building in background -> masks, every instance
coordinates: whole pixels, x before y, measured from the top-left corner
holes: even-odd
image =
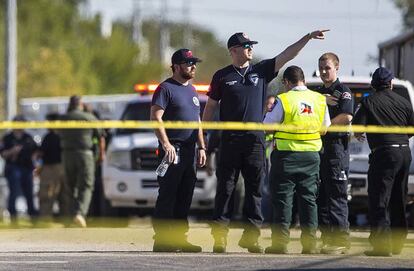
[[[414,28],[393,38],[379,44],[379,65],[388,68],[393,71],[394,75],[398,78],[407,80],[414,84],[414,61],[412,61],[414,58]]]

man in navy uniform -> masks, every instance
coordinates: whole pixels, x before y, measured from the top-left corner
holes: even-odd
[[[212,233],[215,240],[213,250],[217,253],[222,253],[226,251],[228,227],[234,207],[233,196],[240,171],[244,177],[245,193],[243,213],[245,222],[245,229],[239,242],[240,246],[253,253],[263,253],[263,248],[257,243],[260,235],[260,228],[263,220],[261,210],[261,194],[260,187],[265,175],[265,150],[264,146],[265,140],[263,131],[223,131],[220,149],[221,155],[217,170],[217,176],[218,180],[212,229]],[[268,83],[275,78],[279,70],[286,63],[295,57],[306,44],[312,39],[323,39],[325,30],[317,30],[306,35],[290,46],[277,56],[271,59],[264,60],[254,65],[249,64],[253,57],[253,45],[259,42],[251,40],[245,33],[235,33],[229,39],[227,44],[233,63],[221,69],[214,74],[210,85],[209,96],[203,116],[203,121],[212,121],[218,104],[220,103],[220,121],[253,122],[262,123],[265,111],[266,92]]]
[[[321,232],[322,246],[321,253],[328,254],[342,254],[347,252],[350,246],[349,237],[348,207],[347,198],[348,177],[349,165],[349,151],[348,147],[349,133],[342,133],[330,132],[322,137],[323,145],[321,152],[320,176],[321,182],[319,190],[318,204],[319,222]],[[319,66],[320,76],[323,82],[323,86],[318,91],[326,96],[330,116],[332,125],[350,125],[353,115],[353,99],[350,89],[340,82],[337,75],[339,68],[339,59],[337,55],[333,53],[325,53],[319,59]]]
[[[371,228],[371,233],[369,239],[373,249],[364,253],[369,256],[386,256],[397,255],[401,253],[407,234],[406,203],[408,178],[411,159],[411,152],[409,146],[409,134],[376,133],[367,133],[367,138],[371,153],[369,157],[368,183],[369,213]],[[393,75],[387,68],[378,68],[373,75],[371,84],[376,92],[362,100],[357,110],[353,124],[387,126],[414,126],[414,116],[412,104],[405,98],[392,90],[393,86],[392,81]],[[358,140],[364,141],[365,137],[360,133],[354,133]]]
[[[187,218],[193,195],[196,179],[196,167],[195,158],[197,154],[199,166],[204,166],[206,161],[206,150],[203,138],[202,129],[169,129],[159,128],[154,131],[159,141],[159,157],[163,159],[164,155],[170,164],[164,176],[158,176],[159,192],[155,207],[154,220],[154,242],[153,251],[160,252],[201,252],[202,248],[187,241],[186,234],[188,230],[188,223]],[[180,49],[172,55],[172,69],[173,75],[158,86],[153,96],[151,110],[151,120],[160,121],[200,121],[200,104],[197,93],[194,87],[189,81],[195,77],[196,65],[201,59],[194,57],[191,51],[187,49]],[[196,141],[198,145],[196,154]]]

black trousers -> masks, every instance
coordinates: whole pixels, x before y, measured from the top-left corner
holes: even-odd
[[[191,204],[196,181],[195,144],[185,145],[178,143],[173,143],[174,146],[180,148],[180,160],[178,164],[171,164],[168,169],[164,177],[158,177],[159,189],[154,214],[153,224],[155,235],[154,239],[163,238],[174,235],[180,236],[184,236],[188,229],[188,222],[187,217]],[[160,162],[165,154],[161,146],[159,149]]]
[[[369,213],[371,229],[371,233],[369,239],[373,247],[379,249],[401,249],[406,238],[407,234],[406,205],[407,190],[410,162],[411,164],[411,152],[409,147],[383,147],[371,153],[369,158],[368,185],[369,207]]]
[[[348,177],[349,167],[348,137],[343,138],[333,139],[323,141],[323,148],[320,153],[321,162],[320,167],[320,177],[321,181],[319,190],[318,201],[318,213],[319,227],[322,233],[321,237],[324,243],[329,243],[333,245],[349,246],[349,227],[348,214],[349,214],[347,198]]]
[[[229,224],[233,213],[234,203],[234,193],[237,181],[241,172],[244,179],[245,190],[245,194],[243,210],[243,216],[245,223],[245,229],[244,234],[249,236],[252,241],[257,240],[260,234],[260,228],[263,221],[261,210],[261,185],[264,180],[265,174],[265,153],[263,141],[258,136],[247,134],[235,136],[231,136],[223,134],[223,136],[219,151],[220,153],[220,159],[217,170],[217,188],[215,200],[214,221],[212,227],[212,232],[213,236],[223,236],[227,235]]]

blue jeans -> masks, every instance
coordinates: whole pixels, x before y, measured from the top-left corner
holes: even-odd
[[[12,219],[17,216],[16,206],[16,198],[20,195],[20,190],[27,201],[28,215],[32,216],[36,215],[36,211],[34,207],[33,192],[33,169],[27,168],[17,165],[12,164],[8,164],[5,168],[5,177],[6,177],[9,190],[8,205],[8,210]]]

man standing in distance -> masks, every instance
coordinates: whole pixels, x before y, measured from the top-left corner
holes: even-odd
[[[261,123],[264,117],[267,84],[275,78],[280,68],[286,63],[295,57],[304,46],[312,39],[324,39],[324,33],[329,30],[317,30],[304,36],[298,41],[290,46],[274,58],[262,61],[254,65],[249,64],[253,57],[253,44],[259,43],[249,39],[245,33],[235,33],[229,39],[227,44],[233,63],[214,73],[208,94],[209,98],[203,116],[203,121],[211,121],[218,103],[220,102],[220,121],[256,122]],[[258,238],[260,234],[260,227],[262,222],[260,185],[265,175],[264,131],[223,131],[220,149],[221,155],[217,171],[218,182],[215,202],[214,221],[212,229],[212,233],[215,240],[213,251],[219,253],[224,253],[226,249],[228,226],[233,212],[233,193],[240,171],[244,177],[245,185],[245,195],[243,212],[246,222],[246,227],[238,245],[253,253],[262,253],[263,249],[258,243]]]
[[[321,183],[318,200],[319,216],[319,223],[322,234],[321,238],[323,242],[321,253],[328,254],[342,254],[347,252],[350,247],[347,196],[348,177],[349,165],[349,151],[348,147],[349,133],[330,132],[322,137],[323,144],[323,148],[321,152],[321,158],[320,173]],[[319,66],[320,76],[323,82],[323,86],[318,91],[326,96],[330,116],[332,125],[350,125],[353,115],[353,99],[350,89],[340,82],[337,75],[339,68],[339,59],[337,55],[333,53],[325,53],[319,59]]]
[[[204,166],[206,161],[206,150],[203,138],[202,129],[169,129],[159,128],[154,131],[159,141],[159,157],[166,157],[170,164],[164,176],[158,176],[159,189],[155,209],[153,225],[155,233],[153,252],[201,252],[202,248],[187,241],[186,234],[188,230],[188,223],[187,218],[193,195],[196,179],[196,166],[195,162],[196,150],[195,144],[198,143],[197,154],[199,166]],[[151,110],[151,119],[159,122],[168,121],[200,121],[200,103],[194,86],[188,82],[195,77],[196,63],[202,61],[194,56],[189,49],[180,49],[172,55],[172,69],[173,75],[158,86],[153,96]],[[173,222],[178,222],[175,227]]]

